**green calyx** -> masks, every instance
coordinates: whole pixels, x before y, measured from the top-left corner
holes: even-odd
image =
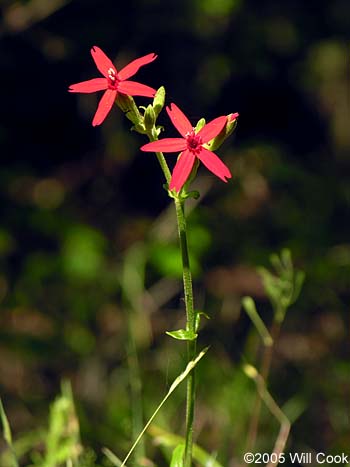
[[[133,123],[134,123],[135,127],[139,127],[143,126],[143,118],[138,108],[135,103],[134,99],[130,96],[124,94],[118,93],[116,100],[116,103],[123,112],[128,119]]]
[[[231,114],[227,116],[227,120],[226,124],[219,134],[212,140],[204,146],[208,149],[212,151],[213,151],[219,148],[228,137],[233,133],[236,128],[237,124],[237,121],[238,113],[236,117],[235,114]]]

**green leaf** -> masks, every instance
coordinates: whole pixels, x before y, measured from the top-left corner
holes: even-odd
[[[205,312],[201,311],[196,311],[195,314],[195,331],[197,332],[199,328],[201,316],[203,316],[207,319],[211,319],[210,318]]]
[[[183,467],[184,465],[183,457],[184,457],[185,446],[184,444],[180,444],[174,449],[171,460],[170,467]]]
[[[181,329],[173,331],[167,331],[166,334],[178,340],[182,340],[189,341],[195,340],[197,337],[198,336],[197,333],[193,333],[192,331]]]

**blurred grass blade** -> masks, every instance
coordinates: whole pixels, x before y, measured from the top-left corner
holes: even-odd
[[[265,381],[256,369],[255,367],[249,364],[244,364],[243,369],[244,373],[250,378],[254,380],[258,391],[261,398],[273,416],[277,419],[280,424],[280,430],[275,443],[273,452],[279,459],[279,455],[283,453],[289,435],[291,424],[288,418],[273,398],[266,386]],[[267,465],[266,467],[271,467],[278,465],[276,463],[271,461]]]
[[[112,451],[105,447],[103,447],[102,450],[103,453],[109,460],[114,466],[119,467],[122,465],[122,462]]]
[[[184,460],[183,460],[185,449],[185,444],[181,443],[174,449],[171,460],[170,467],[183,467],[184,465]]]
[[[194,360],[191,360],[187,365],[185,369],[174,381],[170,387],[167,393],[150,418],[137,438],[120,466],[120,467],[124,467],[129,458],[142,437],[158,413],[166,401],[179,384],[183,381],[206,353],[209,347],[207,347],[201,351]],[[109,452],[113,454],[110,450]],[[117,459],[117,456],[114,457]]]
[[[12,454],[12,463],[13,467],[18,467],[18,463],[14,450],[12,442],[12,435],[10,426],[3,406],[1,398],[0,399],[0,416],[2,424],[3,432],[3,436],[5,440],[9,447]]]
[[[71,387],[69,381],[63,381],[62,386],[61,393],[50,406],[49,424],[45,442],[45,451],[44,458],[40,467],[54,467],[77,459],[82,449],[80,442],[80,438],[79,423],[76,415]]]
[[[251,297],[247,296],[242,298],[242,304],[246,312],[250,318],[261,337],[265,346],[273,346],[273,340],[269,332],[257,311],[254,300]]]
[[[3,430],[3,434],[5,441],[9,444],[7,445],[12,446],[12,436],[10,427],[2,402],[1,398],[0,401],[0,415],[2,423]]]

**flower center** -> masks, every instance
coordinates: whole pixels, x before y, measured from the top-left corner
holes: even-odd
[[[187,149],[194,153],[199,153],[201,149],[202,141],[201,137],[195,134],[195,130],[193,127],[192,131],[188,132],[185,136],[187,143]]]
[[[119,81],[116,71],[112,68],[109,68],[107,73],[108,75],[108,79],[107,77],[108,83],[108,85],[109,89],[113,89],[113,90],[117,89]]]

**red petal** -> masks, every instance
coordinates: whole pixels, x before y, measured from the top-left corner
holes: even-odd
[[[132,81],[123,81],[119,83],[118,87],[118,91],[124,94],[126,94],[132,96],[139,96],[154,97],[156,90],[148,86]]]
[[[74,84],[69,86],[69,92],[88,93],[92,93],[98,91],[107,89],[108,85],[107,80],[104,78],[96,78],[90,80]]]
[[[193,128],[190,122],[180,109],[174,104],[169,105],[171,106],[166,108],[168,114],[172,122],[175,127],[183,137],[189,132],[191,132]]]
[[[112,107],[116,97],[117,93],[117,91],[108,89],[104,94],[101,99],[99,103],[98,107],[93,120],[92,125],[95,126],[99,125],[103,122],[110,111]]]
[[[189,150],[185,150],[179,157],[173,171],[172,176],[169,187],[170,191],[174,189],[179,192],[187,180],[192,170],[195,159],[195,155],[191,152]]]
[[[217,155],[210,151],[204,148],[202,148],[200,152],[197,156],[206,167],[213,173],[225,182],[227,182],[226,178],[231,178],[231,174],[228,168],[221,160]]]
[[[237,112],[235,113],[232,114],[232,113],[227,116],[228,121],[231,122],[238,118],[239,117],[239,113]]]
[[[108,78],[108,71],[111,67],[115,72],[117,75],[117,70],[112,62],[99,47],[95,46],[91,49],[91,53],[97,67],[100,72],[107,78]]]
[[[137,73],[140,67],[145,65],[154,61],[157,57],[158,56],[153,53],[146,55],[133,61],[127,65],[121,70],[119,71],[118,76],[121,80],[125,80],[130,77]]]
[[[197,135],[201,137],[203,143],[207,143],[208,142],[217,136],[221,131],[225,125],[227,121],[227,117],[225,116],[221,116],[211,121],[207,124],[199,131]]]
[[[144,145],[140,148],[142,151],[151,152],[176,152],[184,150],[187,146],[187,141],[182,138],[165,138],[158,141],[151,142]]]

